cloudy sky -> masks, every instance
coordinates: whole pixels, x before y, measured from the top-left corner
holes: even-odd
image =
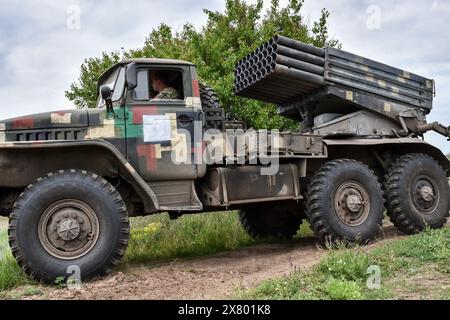
[[[95,0],[2,0],[0,8],[0,100],[2,104],[0,119],[42,111],[72,108],[72,104],[64,98],[64,92],[77,77],[84,58],[100,55],[104,51],[135,48],[140,47],[151,30],[163,21],[176,28],[189,21],[199,28],[206,20],[201,8],[220,10],[224,8],[224,0],[137,0],[133,1]],[[330,29],[335,37],[342,42],[344,49],[437,80],[437,94],[434,111],[428,120],[438,120],[450,126],[450,0],[306,0],[304,14],[311,22],[316,19],[324,7],[331,11]],[[427,139],[446,153],[450,153],[450,143],[436,135],[430,135]]]

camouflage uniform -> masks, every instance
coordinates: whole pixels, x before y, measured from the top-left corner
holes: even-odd
[[[154,99],[178,99],[180,98],[178,93],[177,90],[171,87],[168,87],[159,93]]]

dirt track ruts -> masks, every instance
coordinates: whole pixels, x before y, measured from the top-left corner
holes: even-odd
[[[309,268],[318,262],[320,258],[326,251],[318,247],[315,238],[303,238],[294,243],[269,245],[261,245],[215,255],[210,257],[187,260],[177,260],[157,266],[124,266],[106,278],[85,284],[81,290],[56,289],[49,287],[39,288],[43,293],[29,298],[34,299],[176,299],[214,299],[229,298],[235,291],[237,287],[246,288],[256,286],[264,280],[285,276],[296,270]],[[384,229],[384,234],[381,241],[402,236],[390,225]]]

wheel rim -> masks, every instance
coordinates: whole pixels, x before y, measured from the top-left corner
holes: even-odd
[[[51,255],[57,258],[65,260],[72,260],[84,256],[91,251],[98,241],[99,233],[99,221],[94,211],[90,206],[83,202],[78,200],[66,199],[53,204],[45,210],[40,219],[38,227],[38,233],[39,239],[45,250]]]
[[[436,209],[439,204],[440,198],[439,189],[435,182],[430,177],[423,175],[416,178],[413,182],[411,186],[411,197],[413,201],[414,206],[420,211],[425,214],[430,214]]]
[[[339,187],[335,195],[335,210],[339,219],[345,224],[352,227],[358,226],[365,222],[370,213],[370,197],[365,187],[361,184],[355,181],[351,181],[343,184]]]

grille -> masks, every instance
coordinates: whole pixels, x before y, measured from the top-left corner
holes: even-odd
[[[82,132],[79,130],[56,130],[52,131],[45,131],[31,132],[29,131],[16,133],[15,141],[21,142],[24,141],[37,141],[68,140],[82,140],[83,138]]]

